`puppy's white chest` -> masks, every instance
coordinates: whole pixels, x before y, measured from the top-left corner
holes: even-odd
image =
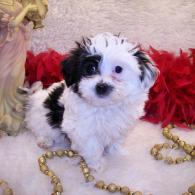
[[[124,105],[108,107],[94,107],[85,103],[76,97],[72,97],[71,100],[69,97],[65,104],[65,110],[62,127],[63,131],[67,132],[70,137],[75,136],[79,137],[80,139],[93,138],[97,140],[101,144],[105,146],[118,139],[125,136],[128,130],[131,126],[133,121],[131,114],[131,109],[129,109],[128,105]]]

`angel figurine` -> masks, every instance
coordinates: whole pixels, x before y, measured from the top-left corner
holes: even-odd
[[[16,135],[23,126],[24,113],[23,109],[26,95],[18,93],[18,88],[23,86],[25,75],[25,71],[24,64],[25,66],[27,48],[28,42],[29,26],[28,24],[31,20],[34,24],[34,28],[40,27],[42,26],[41,21],[45,16],[47,12],[47,1],[39,0],[0,0],[0,131],[4,131],[8,134],[12,135]]]

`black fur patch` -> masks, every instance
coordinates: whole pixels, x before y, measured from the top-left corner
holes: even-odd
[[[151,64],[151,62],[145,54],[145,53],[141,51],[138,51],[133,55],[136,56],[137,59],[139,64],[140,64],[140,68],[141,72],[140,80],[143,81],[146,75],[146,70],[147,70],[151,73],[151,77],[154,78],[155,76],[155,72],[151,69],[149,64]]]
[[[59,99],[63,92],[65,87],[64,84],[61,84],[61,85],[55,88],[49,95],[47,99],[43,102],[45,108],[49,109],[49,111],[46,115],[48,122],[53,128],[61,128],[61,125],[63,117],[64,110],[64,106],[59,104]]]
[[[71,51],[70,56],[62,62],[62,72],[64,76],[64,78],[68,87],[80,81],[81,77],[79,72],[79,68],[78,67],[81,63],[82,58],[83,58],[89,54],[85,48],[81,44],[76,42],[78,48],[75,49]]]
[[[72,89],[74,93],[77,93],[81,98],[82,96],[82,94],[79,90],[79,88],[78,83],[76,83],[70,87],[72,88]]]
[[[76,42],[77,46],[77,48],[71,51],[70,56],[62,62],[62,70],[67,86],[72,88],[74,92],[81,96],[81,94],[79,91],[79,84],[80,80],[84,77],[91,77],[97,74],[99,74],[98,66],[100,61],[102,57],[100,55],[94,54],[89,53],[88,46],[91,44],[90,39],[83,39],[81,43]]]

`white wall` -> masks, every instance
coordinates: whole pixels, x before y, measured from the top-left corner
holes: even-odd
[[[37,52],[44,50],[49,47],[62,52],[67,51],[74,46],[74,41],[80,39],[81,36],[94,35],[99,32],[109,31],[115,33],[120,32],[134,42],[139,42],[146,46],[151,45],[159,49],[164,49],[176,51],[180,48],[186,49],[190,47],[195,47],[195,0],[49,0],[49,12],[44,22],[46,27],[44,29],[33,32],[32,45],[32,49]]]

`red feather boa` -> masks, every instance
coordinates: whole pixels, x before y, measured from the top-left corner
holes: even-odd
[[[26,73],[26,81],[28,81],[30,85],[36,81],[42,81],[43,85],[45,88],[49,87],[52,83],[57,82],[63,79],[62,74],[61,76],[60,64],[63,59],[67,56],[67,54],[63,55],[60,54],[53,50],[48,50],[50,51],[40,53],[36,55],[35,56],[32,52],[28,52],[27,54],[26,67],[25,65]]]
[[[180,49],[180,54],[177,56],[169,52],[165,51],[159,51],[150,47],[149,54],[152,58],[161,72],[155,84],[151,89],[149,95],[149,100],[146,104],[145,108],[146,112],[144,119],[151,122],[156,123],[161,122],[163,127],[171,122],[182,127],[186,126],[185,123],[190,124],[195,124],[195,49],[190,49],[190,52],[184,52]]]
[[[185,123],[190,124],[195,124],[195,49],[189,49],[189,52],[184,52],[181,50],[179,55],[177,56],[167,51],[158,51],[151,47],[148,52],[151,57],[157,65],[160,71],[160,74],[155,84],[151,89],[149,95],[149,99],[146,104],[145,109],[146,113],[143,119],[153,123],[161,123],[163,127],[171,122],[180,126],[184,127]],[[49,50],[51,51],[41,53],[35,56],[32,52],[28,52],[26,64],[26,80],[31,84],[36,81],[42,81],[45,87],[47,87],[53,83],[62,80],[62,76],[60,72],[60,68],[59,64],[68,54],[62,55],[53,50]]]

